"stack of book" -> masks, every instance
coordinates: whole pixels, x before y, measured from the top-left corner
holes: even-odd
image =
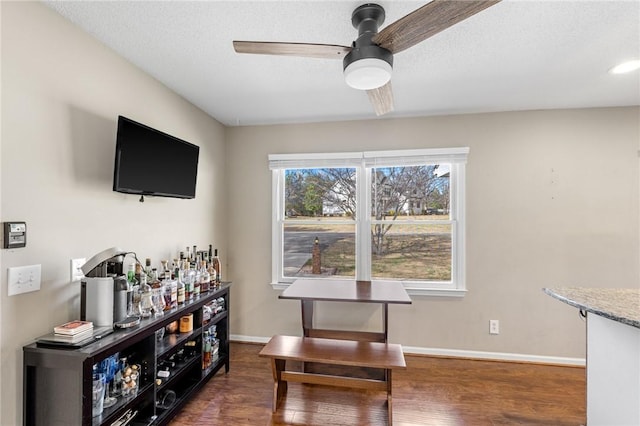
[[[58,341],[65,341],[70,343],[74,343],[82,341],[93,337],[93,323],[88,321],[74,320],[58,326],[54,327],[54,335]]]

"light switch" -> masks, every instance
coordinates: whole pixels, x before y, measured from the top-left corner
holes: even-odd
[[[83,272],[81,268],[86,262],[86,258],[79,258],[75,259],[70,259],[70,278],[71,282],[80,281],[84,276]]]
[[[33,265],[8,268],[8,296],[10,296],[40,290],[41,282],[41,264]]]

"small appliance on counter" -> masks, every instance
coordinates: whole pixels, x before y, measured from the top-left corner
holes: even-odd
[[[127,297],[128,285],[126,277],[123,273],[123,263],[126,252],[120,249],[113,247],[97,254],[87,261],[81,268],[85,276],[81,281],[81,306],[80,319],[93,322],[94,326],[104,326],[125,328],[139,323],[140,317],[127,317]]]

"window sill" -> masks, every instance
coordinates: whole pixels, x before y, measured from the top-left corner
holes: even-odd
[[[467,291],[466,289],[455,289],[433,288],[425,288],[413,287],[405,285],[405,289],[410,296],[446,297],[459,298],[466,296]],[[273,289],[279,291],[284,290],[290,286],[291,282],[272,282],[271,285]]]

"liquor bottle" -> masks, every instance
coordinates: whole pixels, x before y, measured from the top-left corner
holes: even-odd
[[[134,287],[138,282],[136,278],[136,274],[135,269],[136,265],[133,263],[131,263],[128,270],[127,275],[127,282],[130,289]]]
[[[186,248],[186,255],[185,259],[189,262],[191,262],[191,259],[190,248],[188,245]]]
[[[127,283],[128,287],[127,292],[127,317],[139,316],[139,287],[138,282],[135,277],[135,269],[136,265],[132,263],[129,265],[129,269],[127,275]]]
[[[154,306],[151,287],[147,283],[146,274],[142,274],[140,278],[140,290],[141,294],[140,303],[140,312],[142,317],[146,318],[150,317],[155,308]]]
[[[186,297],[184,278],[183,274],[179,271],[178,271],[176,279],[177,279],[177,301],[178,305],[182,305],[185,303]]]
[[[173,259],[172,268],[172,278],[177,280],[179,277],[179,262],[177,258],[175,258]]]
[[[153,288],[159,288],[162,286],[160,281],[158,277],[158,273],[156,268],[152,268],[151,273],[151,279],[149,283],[149,285]]]
[[[210,289],[210,275],[208,271],[206,266],[206,262],[202,260],[200,263],[200,270],[199,274],[200,286],[200,291],[201,293],[208,292]]]
[[[171,303],[171,284],[170,280],[164,279],[162,282],[162,289],[161,287],[162,296],[164,300],[164,306],[163,310],[166,311],[171,309],[172,308]],[[176,299],[177,301],[177,296]]]
[[[192,254],[190,262],[190,267],[196,270],[196,272],[199,266],[199,261],[200,261],[199,257],[195,251]],[[194,248],[195,250],[195,245]]]
[[[171,289],[171,307],[175,309],[178,305],[177,300],[177,296],[178,284],[177,279],[172,279],[171,276],[171,272],[167,270],[166,273],[168,276],[170,281]]]
[[[142,265],[138,262],[136,262],[135,265],[135,278],[138,283],[139,285],[140,283],[141,275],[143,274],[142,269]]]
[[[213,266],[216,272],[216,282],[219,283],[221,282],[221,264],[220,260],[218,256],[218,249],[215,249],[214,252],[213,261],[212,259]]]
[[[211,261],[208,266],[208,271],[210,278],[210,289],[217,288],[218,286],[217,279],[217,275],[213,265],[213,262]]]
[[[213,255],[212,246],[213,245],[209,244],[208,253],[208,258],[209,262],[211,262],[213,258]]]
[[[165,307],[164,310],[166,311],[177,307],[177,281],[170,279],[170,271],[166,270],[164,275],[165,277],[162,283],[163,295],[165,303]]]
[[[199,297],[201,292],[200,281],[198,271],[194,268],[190,268],[190,274],[193,278],[193,292],[194,298],[195,298]]]
[[[180,272],[183,278],[183,281],[185,285],[185,301],[193,300],[193,283],[190,276],[189,272],[188,261],[185,259],[183,262],[182,267]]]
[[[203,336],[203,348],[202,369],[204,370],[208,368],[211,364],[211,340],[209,335],[209,331],[204,331]]]
[[[150,283],[151,279],[152,268],[151,267],[151,260],[150,258],[146,258],[145,261],[145,267],[144,272],[146,273],[147,277],[147,283]]]
[[[215,363],[219,358],[219,340],[217,337],[217,327],[218,326],[214,325],[208,328],[211,344],[211,363]]]
[[[159,278],[161,281],[165,279],[165,274],[168,269],[168,261],[166,260],[161,260],[161,266],[159,274]]]

